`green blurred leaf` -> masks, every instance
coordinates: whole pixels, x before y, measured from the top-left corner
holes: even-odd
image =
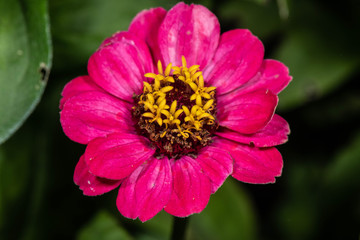
[[[109,37],[118,31],[126,31],[131,21],[141,10],[153,7],[161,6],[167,9],[174,5],[177,1],[153,0],[123,1],[113,0],[102,1],[94,0],[54,0],[50,2],[50,11],[52,18],[52,25],[54,40],[54,44],[57,50],[56,55],[57,59],[61,59],[64,61],[56,62],[56,68],[63,68],[68,69],[72,67],[86,64],[91,54],[96,51],[102,41]]]
[[[0,225],[1,231],[0,239],[10,239],[10,235],[14,239],[34,239],[41,231],[39,227],[39,214],[43,206],[43,197],[46,181],[46,176],[47,142],[43,132],[39,131],[35,128],[29,128],[29,124],[25,124],[23,128],[19,131],[8,141],[0,146],[0,193],[1,197],[0,206],[0,217],[2,220]]]
[[[289,13],[288,0],[277,0],[277,3],[279,11],[279,16],[283,19],[287,19],[289,15]]]
[[[120,240],[118,239],[125,240],[131,240],[133,239],[121,225],[117,222],[115,218],[105,211],[100,211],[80,232],[77,237],[77,240]]]
[[[4,224],[5,214],[4,210],[5,210],[4,204],[4,200],[3,191],[4,185],[3,187],[0,183],[0,229],[2,229],[2,227]],[[3,168],[4,158],[3,150],[1,147],[0,150],[0,171],[1,173]]]
[[[175,5],[178,1],[174,0],[146,0],[128,1],[108,0],[104,1],[94,0],[53,0],[49,2],[50,6],[50,13],[52,17],[52,31],[55,49],[55,65],[56,69],[62,70],[63,69],[70,70],[86,64],[91,54],[98,48],[102,41],[111,36],[116,32],[127,30],[132,19],[142,10],[157,7],[162,7],[168,10]],[[198,2],[208,7],[212,5],[212,0],[203,0]]]
[[[291,31],[289,35],[284,41],[275,54],[275,59],[282,61],[289,67],[293,80],[287,88],[280,95],[279,109],[283,109],[297,106],[301,104],[321,97],[343,83],[346,78],[355,70],[359,62],[357,59],[344,54],[338,49],[334,49],[326,40],[323,36],[310,30],[298,30],[296,31]]]
[[[0,199],[1,197],[0,206],[0,219],[2,219],[0,226],[1,229],[6,229],[6,232],[11,231],[11,224],[15,222],[18,224],[18,230],[24,221],[24,213],[21,219],[16,221],[14,217],[21,212],[25,212],[28,204],[17,205],[22,202],[22,200],[29,186],[29,182],[31,179],[30,173],[31,163],[29,157],[31,154],[31,146],[27,144],[28,138],[24,137],[15,143],[21,145],[21,151],[19,151],[18,145],[14,144],[10,141],[0,146]],[[4,234],[5,230],[0,232]]]
[[[6,0],[0,0],[0,101],[0,143],[4,142],[7,138],[17,130],[33,110],[37,104],[39,102],[48,78],[51,62],[51,48],[49,27],[47,11],[47,4],[46,0],[14,0],[10,1]]]
[[[144,229],[144,232],[137,235],[136,234],[136,239],[143,240],[147,240],[151,239],[155,240],[164,239],[169,239],[170,233],[171,235],[173,220],[173,216],[167,213],[163,210],[162,211],[155,216],[155,217],[148,221],[144,223],[140,222],[141,221],[136,221],[137,227],[140,229]]]
[[[317,194],[320,190],[318,178],[322,173],[316,161],[320,158],[310,159],[314,161],[307,162],[303,159],[309,160],[310,156],[304,156],[298,153],[296,157],[288,158],[292,162],[285,166],[285,170],[287,175],[284,184],[287,186],[286,195],[282,196],[276,203],[278,209],[274,211],[274,215],[273,218],[275,223],[271,232],[276,232],[282,235],[280,239],[292,239],[296,240],[311,239],[312,235],[318,226],[318,220],[319,218],[317,209],[319,208],[319,204]]]
[[[1,186],[0,194],[3,199],[2,203],[11,203],[17,201],[24,191],[27,186],[30,176],[30,174],[28,170],[30,166],[29,157],[31,153],[30,147],[22,147],[22,151],[18,151],[18,148],[14,146],[7,146],[7,149],[3,149],[4,144],[0,149],[2,153],[0,156],[0,162],[1,166],[0,171],[0,188]],[[11,187],[8,187],[6,183],[11,183]],[[24,141],[21,143],[26,144],[26,142]]]
[[[191,216],[189,233],[190,237],[189,239],[205,239],[209,240],[214,239],[214,240],[221,239],[240,239],[245,240],[256,239],[256,224],[254,211],[251,203],[245,191],[241,189],[235,180],[227,179],[223,186],[213,195],[211,197],[208,205],[202,213]]]
[[[282,27],[283,23],[280,18],[279,11],[276,1],[271,1],[254,0],[250,1],[228,1],[221,5],[219,11],[219,17],[221,21],[221,26],[226,22],[235,23],[235,28],[247,28],[251,30],[251,32],[263,40],[273,34],[279,31]]]
[[[318,101],[304,109],[303,108],[304,114],[303,112],[304,119],[309,126],[317,127],[319,129],[327,127],[333,127],[337,124],[344,125],[344,121],[350,122],[352,119],[356,119],[357,116],[359,116],[360,102],[360,97],[359,90],[355,88],[346,91],[342,91],[340,94],[328,96],[327,98],[322,101]],[[348,129],[352,128],[351,123],[350,125],[345,123]],[[343,129],[344,133],[348,130]]]
[[[343,194],[349,193],[353,194],[353,191],[348,191],[351,189],[355,191],[360,189],[360,184],[359,172],[360,168],[360,132],[358,132],[352,141],[341,151],[337,155],[334,160],[327,169],[326,174],[326,185],[328,189],[337,193],[336,196],[342,198],[347,197]],[[333,199],[334,202],[337,199]]]

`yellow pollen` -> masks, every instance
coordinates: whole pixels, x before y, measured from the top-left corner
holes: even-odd
[[[139,98],[138,104],[143,106],[144,111],[141,115],[146,118],[146,122],[151,123],[156,122],[158,126],[165,125],[163,130],[160,131],[160,137],[164,138],[168,132],[176,133],[180,137],[186,139],[191,136],[201,141],[202,139],[199,133],[203,128],[204,124],[208,125],[212,125],[216,122],[214,114],[215,92],[216,87],[205,87],[202,73],[200,70],[200,65],[193,65],[188,68],[186,59],[182,55],[182,66],[174,66],[170,62],[164,70],[161,61],[157,61],[157,74],[153,73],[147,73],[143,75],[151,80],[144,83],[143,93]],[[178,100],[171,100],[168,106],[166,100],[172,99],[179,94],[176,81],[181,81],[188,85],[187,92],[188,99],[186,104],[183,101],[180,106]],[[190,103],[190,106],[184,106]]]

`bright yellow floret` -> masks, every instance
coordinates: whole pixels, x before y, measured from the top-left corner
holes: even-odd
[[[209,124],[214,124],[215,119],[212,113],[214,106],[215,87],[204,87],[204,79],[199,65],[194,65],[187,67],[186,57],[182,57],[182,66],[173,66],[170,62],[164,70],[159,60],[157,66],[158,74],[152,73],[146,73],[144,77],[153,78],[153,83],[145,82],[143,92],[138,103],[143,105],[145,111],[142,116],[150,119],[147,122],[151,123],[156,121],[159,126],[166,125],[160,136],[162,138],[170,131],[176,132],[185,139],[192,135],[201,140],[196,132],[201,130],[204,123]],[[178,103],[175,99],[170,105],[165,104],[168,94],[178,94],[174,90],[174,83],[179,80],[185,82],[192,89],[193,93],[189,98],[190,102],[195,100],[195,104],[190,108],[182,104],[178,108]]]

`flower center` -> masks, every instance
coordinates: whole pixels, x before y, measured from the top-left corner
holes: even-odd
[[[219,126],[216,116],[216,106],[215,87],[205,87],[202,73],[199,69],[199,65],[194,65],[188,68],[185,58],[182,56],[182,67],[174,66],[173,68],[171,62],[167,66],[164,72],[160,61],[158,61],[158,74],[152,73],[145,74],[145,77],[153,79],[149,82],[144,82],[144,88],[142,94],[134,96],[135,105],[133,108],[133,117],[136,123],[136,128],[139,134],[148,138],[157,149],[155,155],[158,157],[168,156],[166,157],[177,159],[184,155],[188,155],[196,157],[199,150],[212,142],[212,136]]]

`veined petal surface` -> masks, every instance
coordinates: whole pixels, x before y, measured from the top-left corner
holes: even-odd
[[[278,61],[270,59],[265,59],[263,62],[259,71],[253,78],[241,87],[241,91],[246,92],[253,91],[257,89],[270,89],[273,93],[278,94],[289,84],[292,78],[289,74],[289,69],[282,63]]]
[[[122,179],[128,176],[143,163],[153,155],[155,151],[149,144],[149,140],[139,135],[119,133],[115,133],[104,137],[93,140],[87,146],[85,153],[85,161],[89,167],[89,171],[93,174],[100,177],[116,180]]]
[[[184,156],[180,159],[175,161],[172,163],[173,185],[173,189],[172,194],[168,203],[164,209],[167,212],[175,216],[180,217],[184,217],[188,216],[192,214],[201,212],[206,206],[209,200],[211,192],[211,184],[209,179],[207,175],[206,175],[197,161],[189,157]]]
[[[74,141],[85,144],[98,137],[103,137],[110,133],[119,132],[130,132],[135,131],[131,123],[131,111],[130,113],[131,106],[127,103],[101,91],[88,91],[76,95],[70,98],[66,101],[60,114],[60,120],[63,130],[68,137]]]
[[[160,27],[158,35],[158,41],[163,59],[166,64],[171,63],[177,66],[181,65],[181,57],[183,56],[187,59],[188,66],[195,65],[200,65],[200,68],[204,68],[208,63],[212,57],[218,44],[220,35],[220,25],[215,15],[202,5],[194,5],[196,4],[187,5],[181,1],[171,9],[169,10]]]
[[[218,97],[218,117],[220,125],[244,134],[252,134],[264,128],[270,121],[273,115],[278,102],[278,96],[268,90],[262,89],[256,91],[243,94],[241,91],[237,91]]]
[[[74,175],[73,179],[74,179],[75,184],[79,186],[79,187],[83,192],[84,195],[91,196],[95,196],[103,194],[112,190],[120,185],[121,181],[122,180],[111,180],[103,178],[100,178],[94,175],[89,172],[89,169],[85,161],[84,156],[81,156],[80,159],[75,168]]]
[[[279,151],[274,147],[266,148],[262,148],[252,147],[234,142],[222,139],[220,143],[218,140],[218,145],[224,147],[222,148],[228,151],[234,160],[234,164],[232,176],[238,180],[244,182],[249,183],[258,184],[275,183],[275,177],[281,176],[283,163],[282,157]]]
[[[250,80],[258,71],[263,61],[264,53],[264,47],[260,40],[252,34],[249,30],[243,29],[237,29],[222,33],[219,45],[213,58],[204,70],[204,77],[209,85],[217,87],[217,94],[220,95],[230,92],[241,86]]]
[[[164,8],[159,7],[157,8],[153,8],[148,10],[144,10],[137,14],[130,24],[128,31],[134,33],[140,38],[144,40],[149,46],[153,56],[154,64],[158,60],[163,61],[160,51],[158,41],[158,34],[159,28],[167,12]]]
[[[289,124],[283,118],[276,114],[275,113],[270,122],[262,129],[255,133],[251,134],[242,134],[238,132],[230,130],[225,128],[215,133],[218,136],[241,143],[249,145],[253,145],[257,147],[270,147],[282,144],[287,142],[290,131]]]
[[[100,86],[109,93],[121,99],[129,102],[133,102],[133,93],[138,94],[142,91],[143,81],[147,81],[144,75],[145,73],[152,72],[154,67],[151,55],[148,47],[145,42],[132,33],[126,32],[120,32],[115,34],[104,42],[100,48],[90,57],[88,64],[88,72],[90,77]]]
[[[230,154],[222,149],[217,147],[214,143],[213,145],[203,148],[196,160],[200,165],[203,171],[209,178],[211,182],[211,193],[215,193],[218,189],[224,182],[228,176],[232,174],[233,168],[233,160]]]
[[[172,176],[170,163],[168,159],[162,159],[150,158],[150,159],[133,171],[129,177],[125,178],[119,190],[117,201],[117,206],[120,212],[126,217],[134,219],[138,217],[143,222],[148,220],[155,216],[158,212],[162,210],[167,203],[171,195],[172,189]]]

